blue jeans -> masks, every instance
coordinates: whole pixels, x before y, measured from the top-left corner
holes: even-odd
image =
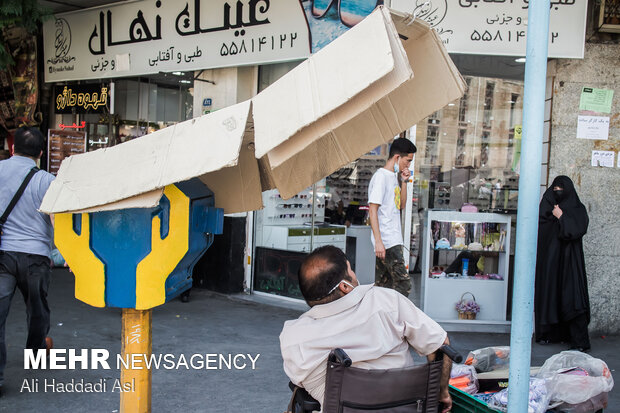
[[[3,383],[6,360],[5,328],[11,302],[16,286],[21,291],[26,305],[27,315],[28,334],[26,348],[33,349],[41,349],[46,347],[45,340],[50,328],[50,312],[47,300],[47,295],[50,279],[50,258],[39,255],[15,252],[0,251],[0,387]]]

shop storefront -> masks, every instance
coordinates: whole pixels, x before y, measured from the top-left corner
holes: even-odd
[[[498,3],[470,1],[448,2],[444,0],[425,2],[412,11],[434,27],[469,86],[464,96],[400,134],[414,142],[418,149],[412,169],[408,203],[403,214],[405,246],[403,251],[415,284],[409,299],[454,329],[508,329],[511,265],[518,194],[525,40],[527,2]],[[276,3],[265,0],[257,2],[241,2],[235,11],[225,2],[194,2],[185,6],[140,1],[65,14],[46,24],[46,79],[59,87],[105,83],[111,90],[110,102],[102,113],[81,113],[76,109],[66,114],[54,114],[55,125],[85,124],[87,151],[121,143],[184,120],[245,100],[275,82],[311,53],[320,49],[354,25],[351,15],[366,16],[372,9],[339,14],[334,6],[323,15],[314,10],[310,1]],[[388,145],[381,146],[288,199],[283,199],[275,189],[263,193],[263,209],[252,213],[227,216],[225,246],[213,245],[206,263],[197,266],[197,272],[222,272],[227,292],[242,291],[301,301],[296,272],[305,254],[319,246],[331,244],[345,251],[362,284],[374,282],[374,254],[368,222],[367,187],[373,173],[387,161]],[[549,57],[583,58],[586,4],[565,2],[552,7]],[[454,303],[473,294],[480,310],[475,319],[460,319]],[[411,13],[411,2],[394,0],[388,6]],[[447,291],[440,309],[433,297],[437,290]],[[221,251],[232,251],[229,263],[221,263]],[[463,276],[463,260],[468,260],[468,276]]]
[[[411,203],[403,212],[406,245],[403,251],[415,284],[409,298],[451,330],[509,331],[520,157],[524,83],[525,26],[527,19],[527,8],[520,4],[506,5],[435,1],[430,6],[420,5],[413,12],[435,27],[468,85],[465,95],[401,134],[416,143],[418,150],[412,168]],[[388,146],[381,146],[288,200],[283,200],[275,190],[263,195],[265,209],[254,213],[254,265],[251,279],[245,278],[253,293],[275,295],[288,299],[302,299],[296,277],[300,263],[306,253],[319,246],[330,244],[344,249],[361,283],[374,283],[374,251],[370,242],[371,232],[368,223],[367,187],[373,173],[386,162]],[[583,58],[586,4],[557,4],[552,12],[551,24],[550,57]],[[454,305],[461,301],[476,301],[476,315],[461,315]],[[546,186],[549,138],[547,129],[544,151],[542,186]],[[278,65],[261,78],[261,85],[268,84],[273,72],[284,71],[288,68]],[[392,6],[403,11],[411,11],[409,3],[394,0]],[[575,23],[570,29],[560,23],[563,18]]]

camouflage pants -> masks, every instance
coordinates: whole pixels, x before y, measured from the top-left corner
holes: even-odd
[[[387,288],[391,288],[408,297],[411,290],[412,283],[404,262],[403,254],[401,245],[397,245],[386,250],[385,260],[376,259],[375,270],[375,285]]]

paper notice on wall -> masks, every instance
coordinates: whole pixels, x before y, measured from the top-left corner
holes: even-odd
[[[583,111],[589,111],[601,113],[611,113],[612,102],[614,93],[614,90],[590,88],[584,87],[581,94],[579,109]]]
[[[614,163],[615,153],[614,151],[602,151],[594,150],[592,152],[591,165],[593,166],[614,167]]]
[[[581,139],[604,140],[608,140],[609,130],[609,117],[595,116],[587,116],[579,115],[578,117],[577,138]]]

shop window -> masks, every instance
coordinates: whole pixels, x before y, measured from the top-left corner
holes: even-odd
[[[419,208],[459,210],[464,203],[473,203],[481,211],[494,211],[515,212],[517,203],[518,173],[513,170],[513,157],[518,148],[514,136],[515,127],[520,124],[522,115],[523,82],[519,80],[466,76],[467,88],[465,95],[451,105],[421,121],[417,128],[416,144],[418,151],[415,161],[415,177],[420,189]],[[449,110],[454,105],[456,110]]]
[[[493,119],[493,101],[495,86],[495,82],[487,81],[486,84],[484,100],[483,126],[489,128],[491,127],[491,123]]]
[[[465,147],[467,128],[460,128],[458,131],[458,135],[456,152],[457,156],[456,158],[455,165],[461,167],[465,166],[465,155],[466,157]]]
[[[317,247],[332,245],[343,250],[362,284],[374,283],[374,250],[371,243],[371,231],[367,221],[368,184],[376,169],[383,167],[387,158],[387,145],[381,145],[369,153],[288,199],[283,199],[277,190],[263,192],[263,209],[254,213],[254,262],[252,286],[254,292],[266,293],[303,300],[297,278],[297,273],[304,256]],[[300,62],[291,62],[259,66],[258,90],[263,90]],[[439,124],[440,112],[428,124],[433,127]]]
[[[193,74],[179,72],[175,75],[171,74],[162,74],[133,79],[120,79],[115,81],[114,96],[115,113],[91,114],[80,115],[87,125],[87,150],[91,151],[102,148],[113,146],[147,134],[185,120],[191,119],[193,114],[193,103],[192,90]]]

